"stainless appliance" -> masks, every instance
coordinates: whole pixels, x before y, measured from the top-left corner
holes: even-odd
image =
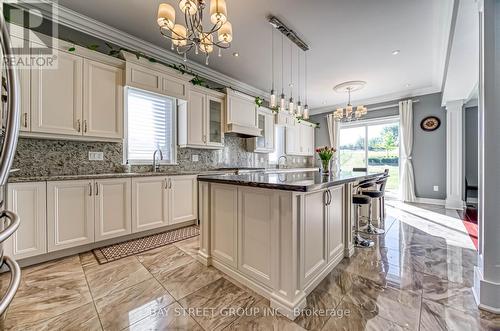
[[[10,273],[10,281],[7,288],[0,299],[0,316],[5,317],[5,311],[13,299],[21,280],[21,271],[19,266],[15,260],[8,256],[4,255],[3,244],[18,229],[20,222],[18,215],[6,209],[6,188],[9,175],[13,161],[17,144],[19,129],[19,85],[17,73],[17,69],[7,65],[6,59],[9,59],[13,55],[10,40],[9,33],[2,12],[0,12],[1,44],[0,57],[1,61],[0,66],[2,94],[2,98],[0,106],[1,116],[0,153],[0,267],[7,268]]]

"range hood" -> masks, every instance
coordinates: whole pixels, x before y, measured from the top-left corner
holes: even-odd
[[[257,110],[254,97],[249,96],[243,93],[227,88],[226,91],[227,96],[226,101],[226,127],[225,134],[232,134],[246,138],[253,137],[260,137],[262,133],[262,130],[258,128],[257,119]]]

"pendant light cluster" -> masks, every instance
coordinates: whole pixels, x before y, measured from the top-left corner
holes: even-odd
[[[210,19],[212,26],[207,30],[204,29],[205,22],[203,14],[204,10],[207,5],[205,0],[180,0],[178,4],[183,14],[181,18],[184,22],[184,24],[176,22],[176,12],[174,7],[166,3],[160,3],[158,10],[157,22],[160,28],[160,34],[171,40],[171,44],[172,50],[176,50],[179,54],[184,56],[184,61],[187,61],[187,53],[193,48],[197,55],[200,51],[205,54],[205,61],[208,66],[209,55],[216,49],[218,49],[218,55],[222,56],[221,51],[230,47],[231,42],[233,38],[232,25],[228,20],[226,0],[211,0],[210,5]]]
[[[309,48],[294,32],[285,26],[276,17],[270,17],[269,21],[274,28],[272,30],[272,45],[271,49],[272,57],[272,84],[270,100],[270,107],[274,108],[278,107],[279,111],[287,111],[291,114],[305,119],[309,119],[309,108],[307,102],[307,54],[306,52]],[[281,94],[279,98],[279,105],[278,102],[275,87],[275,67],[274,44],[274,30],[276,29],[282,33],[281,38]],[[290,40],[290,81],[288,84],[289,88],[289,99],[286,98],[284,84],[284,37],[287,36]],[[297,103],[295,103],[293,94],[294,90],[293,72],[294,62],[293,64],[294,43],[297,47],[298,79],[298,88]],[[305,105],[302,107],[302,86],[301,82],[302,78],[301,71],[301,49],[305,54]]]

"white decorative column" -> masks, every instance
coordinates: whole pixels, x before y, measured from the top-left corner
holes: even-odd
[[[464,203],[462,199],[463,193],[463,184],[464,180],[463,175],[463,100],[458,100],[454,101],[450,101],[446,103],[447,117],[447,139],[446,137],[447,143],[447,188],[446,193],[447,193],[445,206],[449,209],[463,209]]]
[[[474,286],[473,290],[476,301],[481,309],[500,314],[500,95],[498,88],[500,80],[500,0],[485,0],[479,1],[480,21],[480,66],[479,89],[478,152],[479,150],[478,173],[479,186],[478,223],[479,230],[478,237],[478,264],[474,270]]]

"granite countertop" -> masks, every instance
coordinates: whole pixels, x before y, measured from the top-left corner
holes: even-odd
[[[333,186],[375,177],[384,173],[350,172],[343,172],[339,175],[335,177],[329,176],[324,176],[318,172],[308,172],[280,173],[256,173],[233,175],[235,174],[213,175],[203,175],[198,177],[198,181],[238,185],[264,188],[304,192],[314,191]]]
[[[140,172],[122,173],[118,172],[114,173],[94,174],[68,174],[37,176],[13,176],[9,177],[9,183],[29,182],[52,181],[75,180],[101,179],[116,178],[148,177],[151,176],[170,176],[193,175],[224,175],[235,170],[214,169],[210,170],[175,171],[153,172]],[[317,171],[317,168],[297,168],[275,169],[269,168],[271,169],[263,169],[262,173],[273,173],[284,172],[291,173],[302,171]]]

